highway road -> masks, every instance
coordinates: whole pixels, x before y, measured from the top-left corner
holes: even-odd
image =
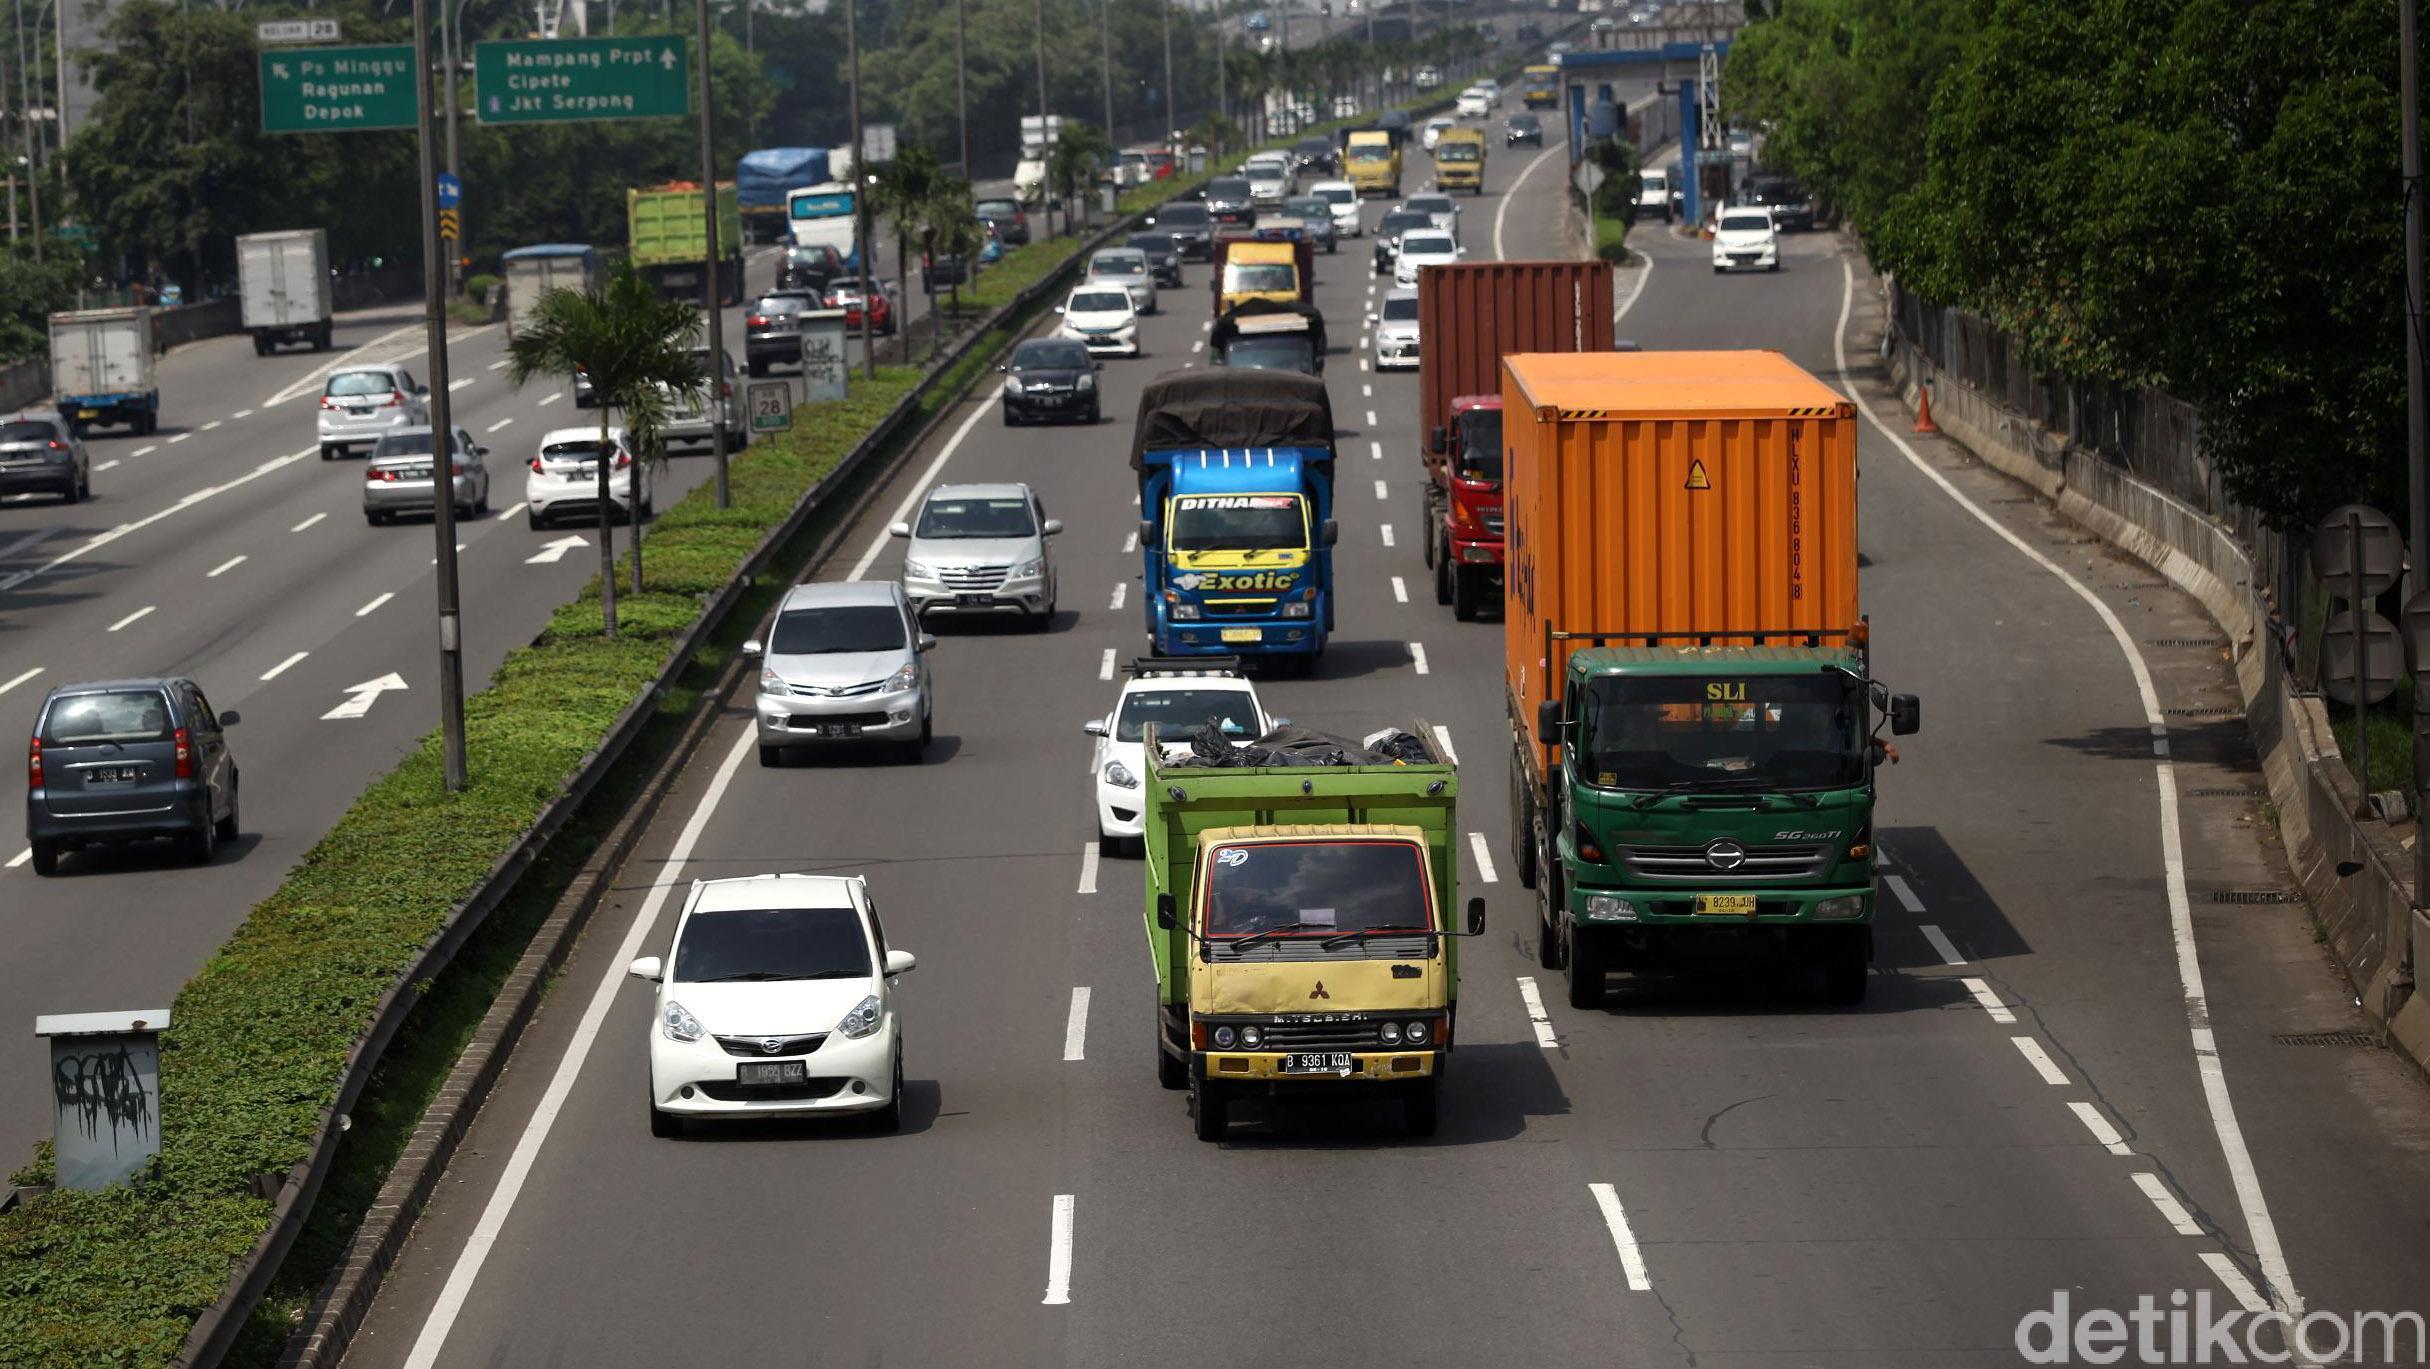
[[[1464,890],[1489,900],[1489,936],[1463,956],[1462,1040],[1435,1139],[1404,1139],[1394,1108],[1344,1104],[1250,1116],[1222,1146],[1192,1140],[1183,1096],[1154,1083],[1139,865],[1095,857],[1082,724],[1114,694],[1113,663],[1143,651],[1127,438],[1142,383],[1202,359],[1203,267],[1144,330],[1150,356],[1106,365],[1107,421],[1091,429],[1008,429],[983,395],[878,499],[820,579],[897,573],[882,527],[932,479],[1026,479],[1058,518],[1063,615],[1048,634],[941,626],[936,745],[922,767],[848,754],[772,770],[753,763],[747,699],[732,701],[621,876],[396,1267],[348,1361],[359,1368],[609,1363],[1469,1366],[1512,1363],[1944,1369],[2018,1363],[2017,1325],[2064,1290],[2074,1309],[2191,1305],[2419,1310],[2430,1259],[2417,1197],[2430,1182],[2430,1098],[2390,1053],[2274,1040],[2360,1025],[2293,908],[2212,900],[2214,892],[2286,886],[2235,720],[2200,717],[2230,697],[2216,633],[2188,603],[1942,442],[1914,437],[1869,373],[1879,317],[1866,268],[1829,235],[1792,238],[1781,274],[1712,278],[1703,244],[1643,233],[1651,265],[1623,274],[1620,333],[1653,347],[1771,347],[1848,386],[1883,422],[1863,432],[1865,589],[1883,679],[1924,697],[1926,728],[1885,778],[1878,838],[1888,853],[1875,977],[1863,1007],[1836,1010],[1767,975],[1635,983],[1581,1013],[1535,963],[1533,899],[1509,875],[1499,624],[1458,624],[1432,602],[1409,523],[1419,506],[1415,379],[1365,370],[1352,325],[1376,294],[1363,241],[1319,261],[1319,303],[1336,323],[1328,376],[1341,432],[1339,633],[1317,679],[1260,681],[1269,709],[1341,733],[1424,717],[1463,762]],[[900,1136],[814,1126],[748,1127],[653,1141],[643,1117],[650,998],[625,961],[666,948],[672,895],[689,879],[783,870],[867,874],[894,943],[921,957],[905,988],[910,1100]],[[1472,254],[1558,255],[1560,145],[1541,155],[1496,153],[1462,230]]]

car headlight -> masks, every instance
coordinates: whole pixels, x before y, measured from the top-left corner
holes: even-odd
[[[1107,762],[1102,770],[1102,777],[1108,783],[1127,789],[1134,789],[1140,787],[1140,780],[1127,767],[1122,761],[1117,759]]]
[[[1008,375],[1003,384],[1004,393],[1008,395],[1018,395],[1023,393],[1024,387],[1022,380],[1016,376]]]
[[[922,579],[936,579],[935,570],[928,564],[906,559],[903,566],[903,573],[907,578]]]
[[[764,668],[760,674],[759,681],[760,692],[770,694],[785,694],[790,692],[789,684],[772,668]]]
[[[1286,618],[1309,618],[1312,614],[1312,603],[1302,600],[1287,603],[1282,606],[1282,616]]]
[[[839,1022],[835,1031],[847,1039],[864,1039],[876,1031],[882,1019],[882,1006],[875,995],[863,997]]]
[[[670,1040],[681,1042],[691,1042],[699,1040],[705,1033],[705,1027],[679,1002],[668,1000],[661,1008],[662,1033]]]
[[[1243,1048],[1251,1050],[1259,1049],[1262,1044],[1262,1031],[1254,1025],[1241,1027],[1239,1035],[1240,1042]]]
[[[1079,376],[1076,387],[1080,392],[1094,391],[1096,385],[1093,374],[1084,373]]]
[[[1386,1022],[1380,1025],[1380,1041],[1387,1046],[1400,1044],[1402,1038],[1402,1029],[1399,1023]]]
[[[1592,918],[1625,921],[1637,920],[1637,912],[1630,900],[1617,896],[1596,894],[1588,896],[1585,902],[1585,913]]]
[[[1844,920],[1861,918],[1864,914],[1866,901],[1863,895],[1846,895],[1823,900],[1814,905],[1812,915],[1815,920]]]
[[[1043,575],[1046,563],[1042,557],[1022,563],[1013,570],[1011,578],[1020,579],[1034,578]]]
[[[1231,1049],[1237,1041],[1237,1034],[1233,1028],[1224,1024],[1213,1029],[1211,1036],[1214,1045],[1220,1049]]]
[[[1423,1021],[1411,1021],[1405,1029],[1405,1040],[1412,1046],[1424,1046],[1428,1041],[1431,1035],[1429,1024]]]
[[[911,689],[916,685],[918,678],[917,663],[907,663],[883,681],[882,690],[889,692]]]

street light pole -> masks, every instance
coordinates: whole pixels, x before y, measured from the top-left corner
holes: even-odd
[[[975,168],[972,162],[967,94],[966,23],[966,0],[955,0],[956,35],[955,39],[957,112],[960,147],[961,174],[965,180],[975,182]]]
[[[1097,0],[1101,33],[1101,68],[1103,85],[1104,129],[1109,145],[1116,141],[1111,73],[1110,32],[1110,17],[1113,0]]]
[[[1177,111],[1172,66],[1171,19],[1174,0],[1160,0],[1162,31],[1165,107],[1166,112],[1164,137],[1158,141],[1170,147],[1177,129]]]
[[[854,257],[862,306],[862,333],[866,377],[875,380],[874,307],[869,271],[870,223],[867,211],[868,169],[866,165],[861,104],[861,81],[857,29],[858,0],[845,0],[849,74],[849,111],[852,146],[850,157],[855,225]]]
[[[448,0],[442,7],[442,58],[444,70],[440,85],[444,95],[446,158],[448,174],[460,184],[458,96],[460,77],[458,32],[465,0]],[[451,299],[461,290],[461,253],[452,246],[447,253],[445,278]]]
[[[721,253],[719,203],[714,146],[714,102],[711,75],[711,33],[708,0],[695,0],[698,46],[696,72],[698,98],[700,175],[704,200],[705,244],[704,298],[709,354],[708,402],[714,459],[715,506],[722,509],[730,506],[725,415],[729,392],[722,335],[723,298],[720,283]],[[641,531],[637,512],[632,533],[637,551]]]
[[[426,81],[417,101],[421,226],[424,275],[434,509],[443,774],[446,790],[460,793],[468,783],[454,503],[455,450],[446,335],[447,272],[443,267],[437,221],[433,110]],[[413,0],[415,68],[427,76],[431,69],[429,0]]]
[[[20,110],[22,114],[29,201],[29,215],[34,259],[39,263],[45,259],[39,191],[39,163],[30,94],[29,62],[23,23],[23,0],[14,0],[14,6],[18,60]]]
[[[2407,333],[2409,517],[2409,542],[2415,561],[2415,590],[2430,587],[2421,570],[2430,556],[2430,394],[2425,394],[2423,157],[2420,136],[2417,0],[2399,0],[2400,114],[2402,172],[2405,210],[2404,249],[2407,283]]]
[[[1048,94],[1046,60],[1044,0],[1034,0],[1035,51],[1040,147],[1040,156],[1050,182],[1052,174],[1052,140],[1048,138]],[[1048,237],[1055,235],[1055,187],[1050,183],[1042,185],[1041,197],[1046,211]]]

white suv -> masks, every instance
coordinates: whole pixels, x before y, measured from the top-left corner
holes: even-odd
[[[1759,269],[1776,272],[1780,266],[1776,228],[1769,209],[1759,206],[1737,206],[1722,210],[1717,221],[1712,250],[1712,268],[1716,275],[1734,269]]]
[[[528,526],[536,531],[554,520],[596,521],[598,514],[600,431],[595,426],[551,429],[540,440],[536,454],[529,460],[525,499]],[[637,503],[640,517],[647,518],[653,511],[653,485],[650,464],[639,460],[626,429],[618,426],[608,428],[609,462],[608,501],[613,518],[630,523]],[[635,476],[640,483],[637,501],[633,493]]]
[[[323,460],[332,460],[352,447],[372,448],[383,435],[401,429],[428,425],[428,387],[419,385],[402,365],[373,365],[339,369],[326,378],[318,412],[319,453]]]
[[[1096,739],[1091,769],[1101,854],[1114,855],[1138,845],[1143,831],[1141,791],[1146,778],[1144,728],[1152,722],[1159,728],[1168,756],[1187,751],[1181,737],[1213,720],[1234,745],[1249,742],[1290,720],[1266,716],[1236,657],[1203,657],[1186,659],[1142,658],[1134,661],[1114,707],[1105,717],[1086,722],[1083,730]]]
[[[899,1129],[903,1086],[902,1042],[897,1022],[897,979],[917,964],[910,952],[889,948],[863,876],[769,874],[693,882],[666,955],[637,958],[628,972],[654,985],[648,1051],[650,1131],[661,1138],[680,1134],[687,1118],[799,1117],[862,1113],[881,1132]]]

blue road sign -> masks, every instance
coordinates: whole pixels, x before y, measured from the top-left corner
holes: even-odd
[[[437,185],[437,205],[442,208],[455,208],[460,204],[462,193],[462,183],[457,176],[446,173],[439,173],[436,179]]]

